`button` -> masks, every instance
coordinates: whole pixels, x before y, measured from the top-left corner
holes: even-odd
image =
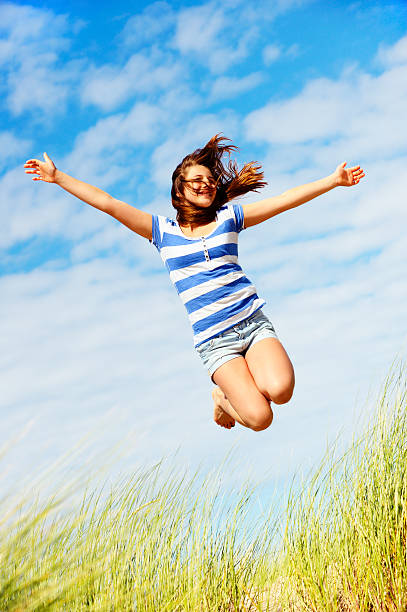
[[[201,239],[203,247],[205,257],[206,261],[210,261],[210,258],[207,246],[205,237],[202,236]]]

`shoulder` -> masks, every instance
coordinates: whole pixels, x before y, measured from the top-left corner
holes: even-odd
[[[235,227],[235,231],[239,232],[243,229],[244,225],[244,218],[243,209],[240,204],[230,202],[221,207],[218,213],[218,219],[223,221],[229,219],[234,223]]]
[[[152,242],[157,248],[161,248],[163,238],[165,234],[177,233],[179,230],[179,226],[177,222],[173,219],[169,218],[162,215],[152,214],[152,232],[153,238]]]

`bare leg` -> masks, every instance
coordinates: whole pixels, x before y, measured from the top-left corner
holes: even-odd
[[[213,380],[220,387],[212,392],[215,406],[214,413],[214,420],[220,425],[229,429],[237,422],[256,431],[264,430],[272,423],[273,415],[270,405],[270,400],[279,405],[288,402],[292,395],[295,383],[294,372],[291,362],[282,344],[276,338],[267,338],[255,343],[247,352],[245,358],[241,357],[236,358],[222,365],[213,375]]]
[[[252,345],[245,355],[245,358],[256,385],[260,392],[268,399],[277,404],[283,404],[288,402],[291,398],[293,393],[295,382],[294,370],[291,362],[283,346],[280,341],[274,338],[266,338]]]
[[[212,393],[214,404],[214,419],[216,423],[225,428],[229,429],[235,425],[235,421],[238,421],[242,426],[249,427],[247,425],[233,408],[223,392],[217,385]]]
[[[272,421],[273,416],[269,400],[261,394],[256,385],[246,361],[243,357],[237,357],[225,363],[216,370],[212,378],[226,397],[228,401],[224,401],[217,392],[214,397],[219,403],[224,412],[243,425],[257,431],[267,428]]]

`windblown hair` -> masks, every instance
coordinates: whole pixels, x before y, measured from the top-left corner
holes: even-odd
[[[177,222],[183,226],[188,225],[195,226],[209,223],[215,219],[217,211],[226,203],[251,191],[257,191],[266,185],[261,167],[257,162],[246,163],[240,171],[235,161],[230,158],[232,152],[236,151],[237,147],[231,144],[222,144],[231,140],[217,133],[204,147],[186,156],[173,172],[171,193],[172,203],[177,212]],[[215,198],[210,207],[200,208],[187,201],[184,195],[183,181],[185,177],[186,170],[193,165],[201,165],[207,167],[211,172],[217,184]],[[226,167],[222,161],[222,157],[226,154],[230,157]]]

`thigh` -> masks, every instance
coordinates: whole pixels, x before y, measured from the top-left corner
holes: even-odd
[[[281,404],[287,402],[291,399],[294,388],[295,381],[294,370],[291,362],[283,346],[279,340],[275,338],[265,338],[252,345],[247,351],[245,357],[247,364],[256,385],[260,392],[267,398],[275,403]]]
[[[223,391],[232,406],[247,426],[253,429],[263,429],[269,426],[272,420],[273,416],[269,401],[258,389],[244,357],[237,357],[220,366],[214,373],[212,377],[214,381]]]

